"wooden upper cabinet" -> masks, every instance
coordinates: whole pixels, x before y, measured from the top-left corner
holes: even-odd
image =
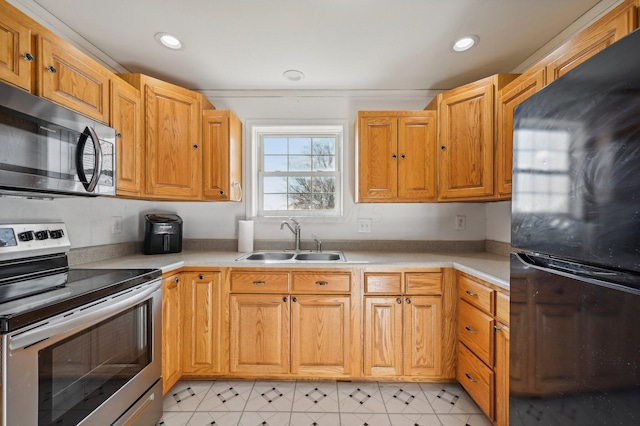
[[[116,79],[112,81],[111,100],[111,127],[116,130],[117,147],[116,188],[117,196],[126,196],[137,197],[141,195],[142,187],[142,161],[144,154],[144,144],[142,126],[143,124],[140,91],[126,82]]]
[[[405,200],[424,201],[436,199],[436,118],[434,113],[430,116],[412,117],[398,117],[398,198]]]
[[[514,108],[542,88],[545,84],[545,77],[546,71],[544,67],[537,67],[528,71],[499,91],[498,96],[497,149],[496,155],[497,183],[498,198],[507,199],[511,198],[512,188],[513,124]]]
[[[636,29],[638,21],[637,0],[626,0],[589,27],[565,43],[542,61],[546,66],[546,84],[552,82],[591,57]]]
[[[356,129],[358,164],[358,186],[357,190],[358,202],[421,202],[435,200],[435,144],[436,126],[435,113],[430,111],[376,111],[374,112],[359,112]]]
[[[497,91],[518,76],[517,75],[495,75],[460,87],[438,95],[439,143],[438,157],[439,171],[438,199],[444,201],[476,199],[491,199],[494,195],[494,160],[495,110]]]
[[[6,82],[22,88],[28,91],[32,91],[32,69],[34,60],[36,55],[31,46],[31,30],[26,26],[18,22],[15,9],[3,4],[0,16],[0,79]]]
[[[364,202],[373,202],[396,199],[397,195],[397,118],[388,116],[369,116],[361,111],[358,115],[357,132],[358,178],[357,201]]]
[[[145,155],[144,194],[145,198],[190,200],[198,200],[202,198],[202,150],[201,146],[202,116],[202,95],[184,88],[153,78],[139,74],[124,74],[120,77],[139,89],[144,100],[144,125]]]
[[[38,95],[48,99],[104,123],[109,123],[110,116],[109,101],[110,82],[112,75],[106,69],[90,58],[66,43],[46,36],[38,36],[38,59],[37,63]]]
[[[203,197],[208,200],[227,201],[241,201],[242,195],[242,123],[231,111],[209,110],[203,112]]]

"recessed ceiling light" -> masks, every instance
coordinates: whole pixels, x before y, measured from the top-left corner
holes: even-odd
[[[301,80],[304,79],[305,75],[300,71],[296,70],[288,70],[283,73],[283,77],[288,80],[296,82]]]
[[[155,39],[164,46],[170,49],[177,50],[183,47],[182,43],[176,36],[166,33],[155,33]]]
[[[456,52],[461,52],[466,51],[470,49],[479,42],[479,37],[475,35],[466,35],[455,40],[452,45],[452,49]]]

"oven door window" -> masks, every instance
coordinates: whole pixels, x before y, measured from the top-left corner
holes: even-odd
[[[121,388],[152,361],[151,308],[149,300],[114,316],[40,351],[38,355],[38,392],[39,396],[38,409],[39,425],[76,425]]]

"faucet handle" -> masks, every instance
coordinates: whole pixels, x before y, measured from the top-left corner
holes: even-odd
[[[292,222],[297,226],[299,226],[299,222],[293,218],[289,218],[288,220]]]
[[[314,240],[316,244],[316,250],[317,252],[321,252],[322,250],[322,241],[316,238],[314,238]]]

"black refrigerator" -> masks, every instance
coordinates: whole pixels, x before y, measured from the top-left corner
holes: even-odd
[[[640,425],[640,32],[635,31],[602,51],[549,85],[518,106],[514,112],[513,178],[510,294],[510,425]]]

